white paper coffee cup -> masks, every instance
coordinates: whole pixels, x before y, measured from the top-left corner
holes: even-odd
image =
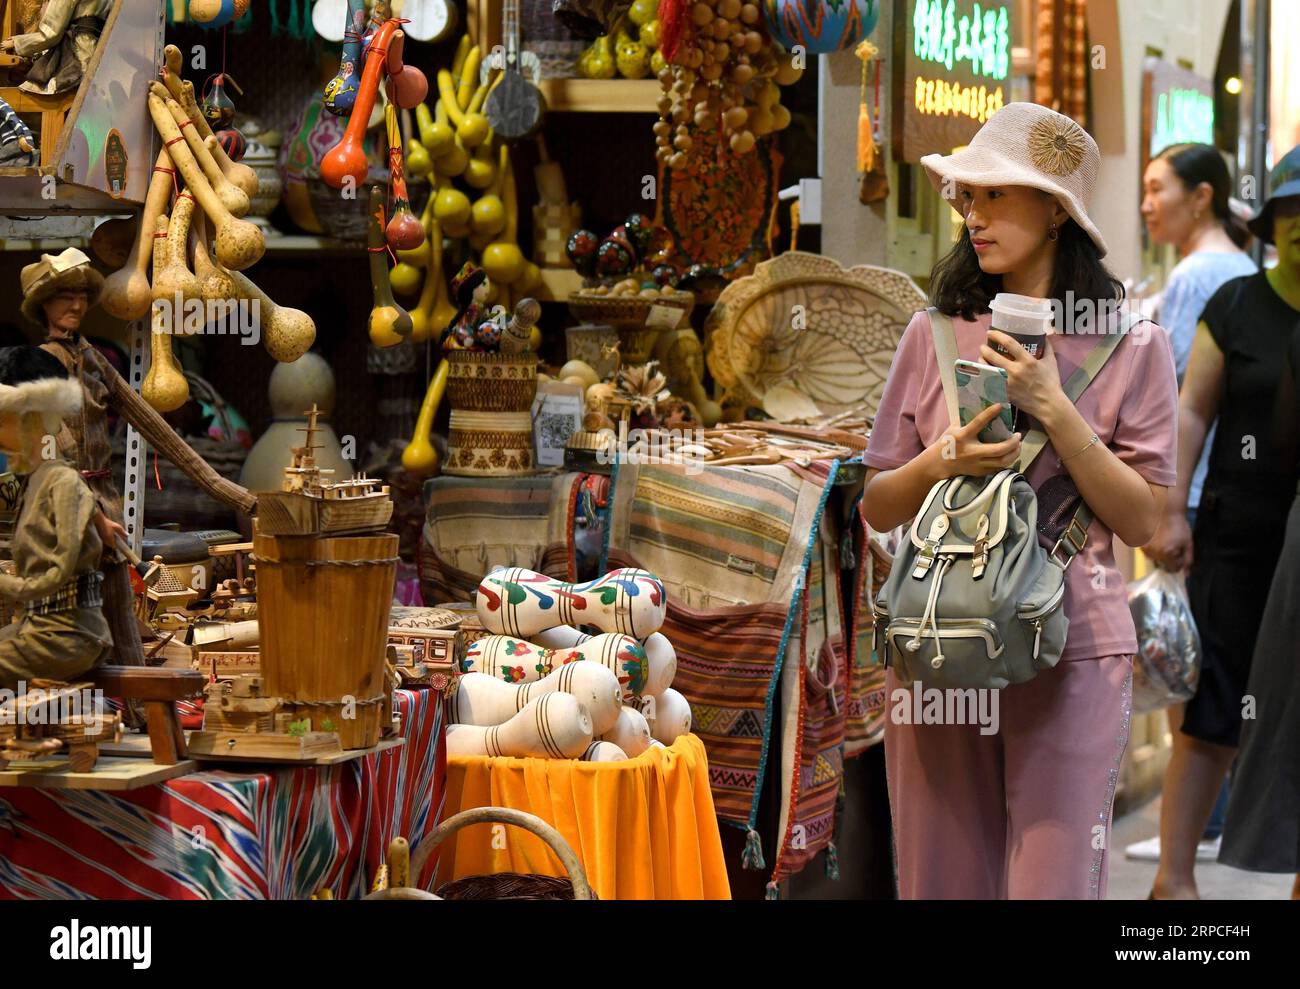
[[[1041,359],[1046,350],[1045,338],[1053,323],[1052,301],[1008,293],[998,293],[990,304],[992,314],[991,327],[1012,337],[1035,359]],[[990,346],[1000,353],[1006,354],[1005,349],[990,341]]]

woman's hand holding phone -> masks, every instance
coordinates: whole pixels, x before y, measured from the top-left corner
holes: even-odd
[[[1012,405],[1042,422],[1047,420],[1054,409],[1062,402],[1070,404],[1061,385],[1059,368],[1051,345],[1051,334],[1047,334],[1043,357],[1035,359],[1013,338],[996,330],[989,330],[988,339],[996,342],[1006,349],[1011,356],[1006,356],[996,351],[986,342],[980,349],[981,361],[1006,370],[1008,398]]]
[[[936,451],[941,477],[964,476],[986,476],[1011,466],[1020,455],[1021,433],[1015,433],[1008,439],[998,443],[985,443],[979,440],[979,433],[993,421],[1002,410],[1001,404],[993,404],[984,409],[965,426],[950,426],[930,449]]]

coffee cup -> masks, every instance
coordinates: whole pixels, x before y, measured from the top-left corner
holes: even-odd
[[[1053,323],[1052,301],[1008,293],[998,293],[990,304],[992,313],[991,328],[1006,334],[1014,339],[1035,359],[1041,359],[1046,349],[1046,336]],[[1010,357],[1005,348],[990,340],[989,345],[998,352]]]

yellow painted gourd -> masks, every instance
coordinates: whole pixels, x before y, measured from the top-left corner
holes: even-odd
[[[448,362],[444,357],[440,362],[430,382],[418,416],[412,440],[403,451],[402,464],[405,470],[417,477],[427,477],[434,473],[438,464],[438,455],[430,440],[430,435],[435,417],[445,391],[449,368]]]
[[[171,317],[166,314],[166,301],[156,296],[153,305],[151,324],[151,364],[141,386],[141,395],[148,404],[160,412],[169,412],[179,408],[189,399],[188,383],[177,365],[172,350]],[[153,259],[155,270],[164,269],[167,262],[169,217],[161,213],[156,219]]]

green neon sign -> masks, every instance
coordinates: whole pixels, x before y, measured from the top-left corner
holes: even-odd
[[[913,53],[917,58],[942,65],[949,71],[969,61],[972,74],[998,80],[1006,79],[1010,69],[1009,15],[1007,6],[972,4],[968,13],[958,15],[959,5],[955,0],[917,0],[913,14]]]
[[[1150,154],[1154,155],[1170,145],[1185,143],[1214,144],[1214,99],[1198,89],[1182,88],[1172,88],[1157,95],[1151,141]]]

